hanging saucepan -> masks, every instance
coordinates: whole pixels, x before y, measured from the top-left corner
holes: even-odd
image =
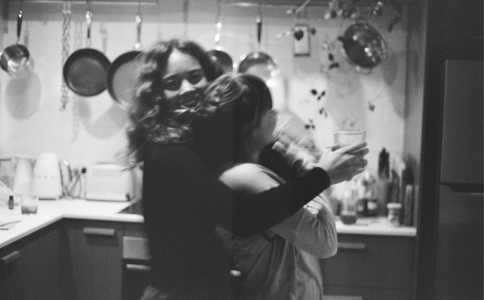
[[[22,78],[26,78],[30,73],[32,67],[29,50],[23,45],[19,43],[22,25],[23,17],[23,11],[20,9],[17,18],[17,43],[9,46],[4,49],[0,55],[0,64],[1,68],[9,74],[13,78],[17,79]]]
[[[215,27],[216,27],[215,40],[215,48],[211,50],[207,51],[207,53],[214,62],[220,66],[225,73],[232,73],[234,69],[232,57],[228,53],[224,51],[222,47],[219,45],[220,43],[222,24],[220,20],[221,16],[221,0],[218,0],[218,6],[217,21]]]
[[[240,73],[249,73],[260,77],[267,82],[279,73],[280,71],[276,63],[271,56],[266,53],[260,51],[261,46],[260,46],[262,30],[262,25],[261,4],[259,4],[259,13],[256,20],[257,26],[257,39],[259,51],[253,52],[244,57],[240,63],[237,71]]]
[[[86,13],[87,29],[87,48],[77,50],[70,55],[63,66],[63,77],[68,87],[75,93],[81,96],[94,96],[99,94],[106,89],[106,79],[107,71],[110,65],[110,61],[102,52],[90,48],[91,42],[91,26],[93,14],[89,7]]]
[[[385,41],[379,32],[375,28],[371,26],[363,19],[358,19],[355,23],[348,27],[342,36],[337,37],[343,44],[343,52],[346,57],[356,68],[359,72],[366,73],[370,73],[373,68],[380,64],[387,54]]]
[[[136,80],[139,68],[139,64],[137,60],[138,55],[141,53],[141,45],[140,40],[142,19],[140,9],[138,9],[138,14],[136,17],[137,41],[134,46],[134,50],[122,54],[113,61],[108,70],[107,77],[107,87],[110,95],[121,108],[127,110],[133,101],[135,87],[136,85]]]

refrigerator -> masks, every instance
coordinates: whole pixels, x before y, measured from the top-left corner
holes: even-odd
[[[435,286],[436,299],[463,299],[472,300],[483,299],[483,154],[483,61],[447,60],[445,66],[445,79],[442,133],[437,223]]]

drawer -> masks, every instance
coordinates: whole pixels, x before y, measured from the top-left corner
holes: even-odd
[[[140,237],[124,236],[123,239],[123,259],[134,260],[141,260],[150,261],[151,257],[149,249],[148,239]]]
[[[371,287],[397,289],[411,290],[412,284],[412,273],[414,261],[414,254],[415,242],[414,237],[370,236],[340,234],[338,237],[338,252],[335,256],[321,260],[324,284],[325,286],[364,287]]]

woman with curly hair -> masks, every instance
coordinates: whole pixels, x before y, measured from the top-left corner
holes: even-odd
[[[145,228],[149,241],[151,257],[150,286],[145,291],[142,299],[172,299],[177,300],[230,299],[230,256],[219,239],[218,231],[228,230],[241,235],[252,235],[269,228],[287,218],[333,183],[348,179],[359,172],[366,163],[362,156],[335,151],[333,155],[302,176],[278,187],[253,195],[235,193],[219,181],[212,169],[221,161],[226,161],[232,154],[232,128],[220,128],[216,112],[217,103],[205,103],[203,93],[206,84],[222,74],[202,48],[194,42],[175,39],[156,43],[141,53],[141,65],[134,103],[130,110],[131,125],[127,130],[129,153],[135,162],[143,166],[142,204]]]

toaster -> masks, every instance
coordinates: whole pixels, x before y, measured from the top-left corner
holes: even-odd
[[[123,166],[113,163],[99,163],[90,165],[86,168],[85,181],[85,199],[90,200],[119,201],[129,201],[133,198],[134,188],[134,182],[135,178],[132,170]]]

